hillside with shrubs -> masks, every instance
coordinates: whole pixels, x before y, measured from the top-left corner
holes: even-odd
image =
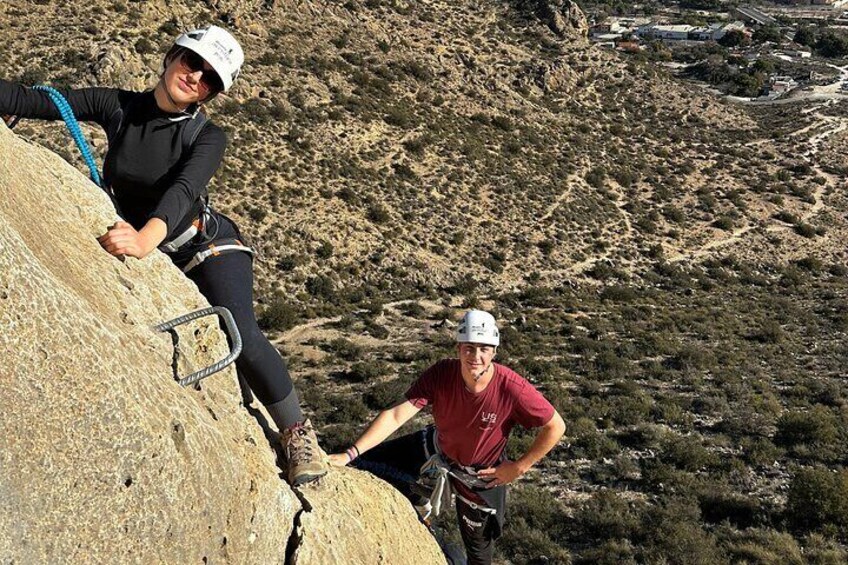
[[[209,21],[231,27],[245,47],[247,65],[232,91],[209,104],[208,115],[229,133],[228,155],[210,187],[213,205],[236,219],[257,250],[257,313],[288,359],[305,403],[330,450],[347,444],[378,411],[396,402],[421,369],[452,352],[452,324],[466,306],[490,307],[504,326],[499,359],[534,381],[556,405],[568,424],[567,439],[513,492],[511,522],[498,549],[501,563],[843,563],[848,535],[848,389],[843,381],[848,323],[848,270],[845,265],[848,203],[844,196],[847,105],[836,101],[738,107],[646,60],[619,56],[588,44],[581,12],[567,1],[242,0],[168,1],[88,0],[71,4],[36,0],[7,0],[0,8],[0,76],[30,84],[140,88],[154,85],[161,59],[177,32]],[[22,121],[15,132],[57,151],[84,170],[61,125]],[[102,157],[106,136],[86,125],[86,133]],[[533,436],[519,433],[509,448],[514,455],[528,446]],[[450,519],[439,526],[456,536]]]

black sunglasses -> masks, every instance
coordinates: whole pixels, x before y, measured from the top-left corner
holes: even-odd
[[[186,69],[193,73],[202,71],[202,75],[200,79],[200,84],[209,92],[218,92],[223,91],[223,84],[217,72],[211,69],[204,68],[205,61],[201,56],[194,52],[189,50],[184,50],[181,55],[181,62]]]

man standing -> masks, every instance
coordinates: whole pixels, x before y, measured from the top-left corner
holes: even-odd
[[[501,534],[506,504],[506,485],[523,475],[555,446],[565,431],[565,424],[553,406],[525,379],[507,367],[493,362],[500,340],[494,317],[485,311],[471,310],[466,313],[458,327],[456,336],[458,359],[446,359],[438,362],[423,372],[406,393],[406,400],[380,413],[358,440],[344,453],[330,455],[331,464],[343,466],[357,460],[357,466],[370,470],[390,481],[409,497],[415,498],[408,482],[414,481],[425,463],[430,466],[435,459],[448,477],[456,497],[458,523],[468,556],[468,564],[491,564],[495,541]],[[527,452],[516,461],[507,460],[504,453],[509,434],[516,424],[540,430]],[[381,443],[425,406],[432,407],[435,426],[388,442]]]

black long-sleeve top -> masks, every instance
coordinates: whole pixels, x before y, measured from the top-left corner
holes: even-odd
[[[141,229],[150,218],[160,218],[168,227],[167,241],[183,232],[199,214],[202,207],[201,198],[209,181],[221,163],[226,145],[226,134],[212,123],[206,123],[190,148],[184,153],[182,131],[188,122],[187,114],[170,114],[158,108],[152,91],[137,92],[108,88],[85,88],[76,90],[61,90],[78,120],[97,123],[107,132],[108,146],[104,164],[104,183],[111,188],[122,215],[137,229]],[[25,118],[57,120],[62,118],[47,94],[0,79],[0,114],[10,114]],[[122,118],[120,133],[114,121]]]

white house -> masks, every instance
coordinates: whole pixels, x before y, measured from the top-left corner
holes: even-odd
[[[689,39],[690,33],[697,28],[693,26],[687,25],[667,25],[651,24],[638,28],[637,35],[648,38],[667,40],[685,40]]]

